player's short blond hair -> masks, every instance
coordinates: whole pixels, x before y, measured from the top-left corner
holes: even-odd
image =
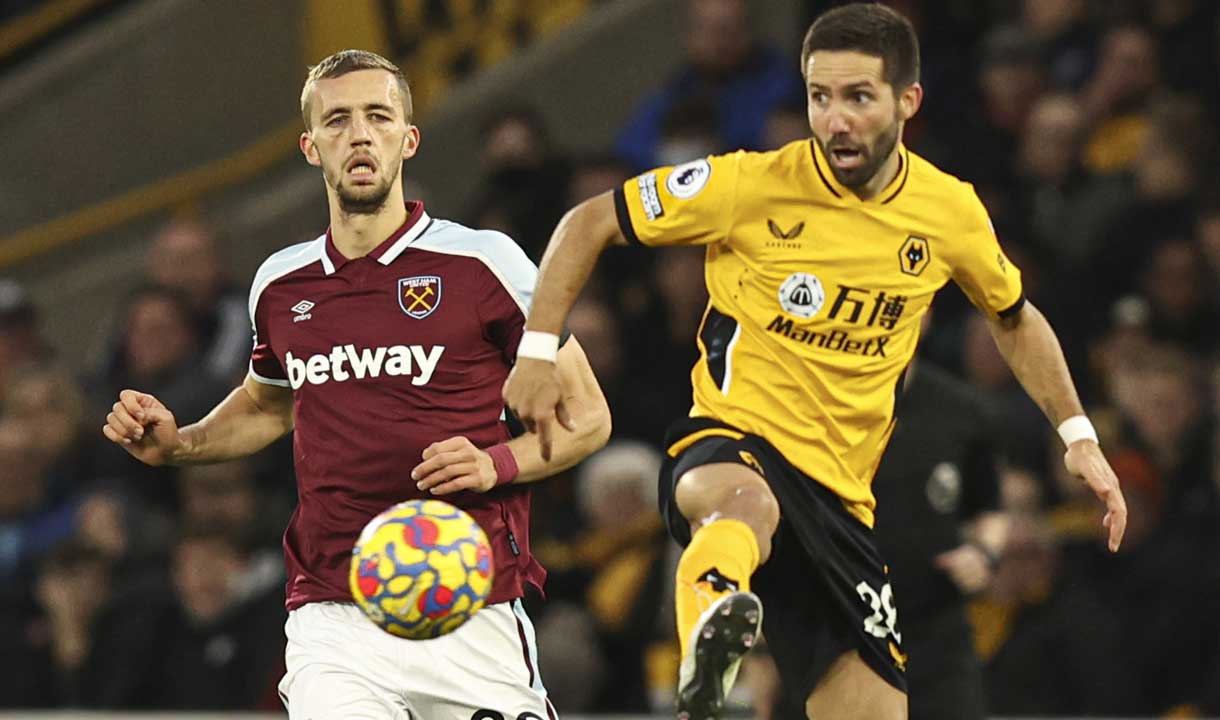
[[[303,120],[306,129],[311,129],[311,104],[314,88],[319,80],[339,77],[355,71],[375,69],[389,71],[396,79],[403,108],[405,122],[411,124],[413,117],[413,109],[410,89],[406,78],[398,66],[378,54],[362,50],[349,49],[334,53],[309,69],[309,73],[303,87],[300,100]]]

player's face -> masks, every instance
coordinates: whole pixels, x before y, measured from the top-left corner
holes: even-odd
[[[882,58],[853,51],[819,51],[811,54],[805,67],[809,122],[815,139],[820,145],[838,182],[852,189],[866,187],[894,152],[904,124],[917,110],[923,92],[917,82],[896,97],[891,85],[883,79],[883,63]]]
[[[320,80],[315,84],[311,105],[311,129],[301,136],[300,147],[311,164],[321,167],[327,184],[337,198],[341,209],[346,213],[373,214],[382,208],[399,178],[402,161],[415,153],[419,139],[418,129],[406,122],[396,79],[389,71],[374,69],[351,72],[339,77]]]

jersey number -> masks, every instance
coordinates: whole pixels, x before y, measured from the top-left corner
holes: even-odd
[[[471,720],[505,720],[505,716],[500,712],[488,709],[480,709],[474,713]],[[532,712],[527,711],[520,714],[516,720],[545,720],[538,715]]]
[[[856,587],[857,592],[862,600],[869,605],[872,610],[872,614],[864,620],[864,630],[875,637],[884,639],[887,635],[891,635],[898,644],[902,642],[900,633],[897,626],[897,611],[894,605],[891,585],[886,583],[879,594],[866,581],[861,581]]]

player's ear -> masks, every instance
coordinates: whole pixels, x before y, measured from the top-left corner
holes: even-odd
[[[405,160],[415,155],[418,150],[421,136],[418,127],[412,124],[408,126],[406,137],[403,144],[402,159]]]
[[[304,132],[300,135],[299,142],[299,147],[309,164],[315,166],[321,166],[321,160],[316,145],[313,141],[310,132]]]
[[[923,96],[923,90],[922,86],[919,82],[915,82],[905,88],[899,96],[898,101],[899,112],[903,121],[910,120],[918,111],[921,105]]]

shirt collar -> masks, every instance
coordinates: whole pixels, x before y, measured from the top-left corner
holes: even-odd
[[[389,265],[413,242],[427,229],[431,219],[425,211],[423,201],[406,201],[407,217],[403,224],[385,240],[370,251],[367,256],[384,265]],[[324,240],[321,260],[326,274],[331,274],[352,260],[343,255],[334,244],[332,232],[328,227]]]
[[[873,197],[867,200],[862,200],[849,188],[839,183],[833,173],[820,145],[815,138],[809,140],[812,151],[812,161],[817,174],[823,185],[838,199],[861,202],[875,202],[886,204],[893,200],[902,190],[906,183],[910,168],[909,154],[903,143],[898,144],[899,165],[898,172],[888,185]]]

